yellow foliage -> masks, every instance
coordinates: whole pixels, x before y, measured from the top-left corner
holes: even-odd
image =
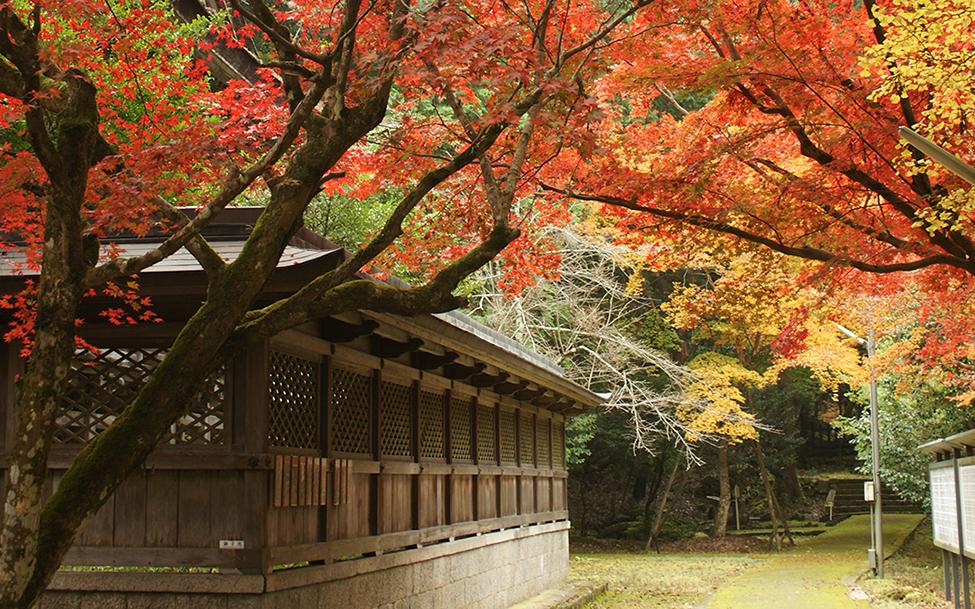
[[[862,60],[862,76],[878,76],[880,84],[873,94],[873,99],[897,104],[907,97],[919,111],[918,122],[913,128],[969,162],[975,160],[975,142],[970,134],[970,124],[975,112],[975,90],[972,86],[975,42],[975,4],[971,0],[889,0],[874,11],[885,32],[885,41],[867,49]],[[975,230],[970,212],[975,211],[975,189],[955,182],[956,186],[934,206],[922,210],[917,224],[932,232],[940,230]],[[898,162],[910,173],[927,172],[937,179],[947,172],[927,159],[915,160],[905,146]]]
[[[834,325],[825,319],[814,318],[806,324],[808,334],[804,342],[804,347],[790,359],[778,358],[765,374],[768,383],[774,383],[781,372],[789,368],[804,367],[810,371],[824,389],[835,389],[840,382],[855,385],[867,381],[867,372],[862,363],[862,359],[855,342],[842,336]]]
[[[721,436],[733,444],[757,437],[753,415],[743,410],[746,400],[742,388],[761,386],[766,382],[762,375],[743,366],[735,359],[717,353],[709,352],[695,358],[689,365],[697,378],[687,389],[688,397],[698,401],[705,407],[684,407],[678,414],[687,427],[690,439],[695,440],[702,435]]]

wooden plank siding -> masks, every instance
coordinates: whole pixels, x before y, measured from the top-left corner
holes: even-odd
[[[224,385],[228,401],[219,433],[223,440],[204,446],[181,446],[177,440],[157,449],[143,468],[128,478],[89,522],[66,559],[65,564],[214,567],[266,573],[281,565],[309,561],[329,561],[408,548],[471,535],[567,518],[563,416],[510,398],[365,354],[311,335],[291,332],[254,347],[229,365]],[[47,488],[51,493],[81,446],[59,446],[52,453]],[[13,393],[0,393],[0,442],[9,442],[15,420],[8,409]],[[2,347],[0,371],[9,380],[21,367]],[[294,388],[269,397],[272,374],[280,375],[274,382],[290,382],[285,374],[297,375]],[[343,421],[335,412],[361,413],[363,421]],[[243,542],[244,550],[220,549],[221,541]],[[0,469],[7,464],[0,452]]]

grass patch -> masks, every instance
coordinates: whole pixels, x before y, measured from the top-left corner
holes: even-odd
[[[860,582],[861,586],[873,599],[873,607],[877,609],[931,609],[951,606],[943,597],[943,574],[941,564],[941,551],[933,545],[932,540],[930,519],[926,519],[895,555],[886,562],[885,567],[886,578],[882,580],[867,578]]]
[[[609,592],[585,606],[585,609],[685,609],[698,606],[728,578],[757,563],[759,559],[745,555],[702,556],[669,554],[615,553],[573,554],[570,561],[571,576],[575,578],[609,583]]]

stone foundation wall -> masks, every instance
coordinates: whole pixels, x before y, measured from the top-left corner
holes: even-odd
[[[57,579],[38,605],[44,609],[503,609],[561,583],[568,576],[568,523],[561,522],[504,531],[408,551],[323,566],[298,569],[268,576],[263,593],[212,593],[214,578],[236,577],[231,575],[211,576],[193,581],[193,575],[181,575],[183,588],[177,579],[154,578],[132,573],[111,574],[118,580],[114,585],[106,577],[83,579],[76,573]]]

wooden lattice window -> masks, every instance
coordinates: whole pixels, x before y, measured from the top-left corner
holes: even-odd
[[[320,449],[320,367],[317,361],[282,352],[271,351],[268,378],[269,411],[268,440],[270,446],[281,448]]]
[[[420,457],[430,459],[444,459],[445,455],[444,442],[444,394],[421,390],[419,396],[420,428]]]
[[[221,366],[205,380],[203,388],[191,401],[186,413],[181,416],[170,428],[169,434],[162,439],[161,444],[178,445],[219,445],[224,443],[225,433],[225,416],[227,400],[227,371],[225,366]]]
[[[450,427],[450,437],[451,459],[455,461],[472,461],[472,422],[471,399],[464,396],[455,396],[451,398]]]
[[[497,455],[495,437],[495,410],[482,406],[478,406],[477,413],[477,453],[479,463],[497,463]]]
[[[520,456],[520,466],[530,466],[534,465],[533,443],[534,433],[533,416],[529,414],[522,414],[520,417],[519,436]]]
[[[536,441],[537,463],[538,467],[543,468],[550,467],[550,438],[549,434],[550,420],[538,418],[536,422]]]
[[[514,411],[500,410],[499,414],[500,428],[500,441],[501,463],[507,465],[517,465],[516,450],[517,441],[516,432],[516,420]]]
[[[368,455],[372,454],[371,437],[371,414],[372,386],[371,377],[336,366],[332,372],[331,395],[330,403],[332,419],[332,452],[343,454]]]
[[[168,352],[161,348],[125,348],[119,347],[94,350],[78,350],[64,382],[66,391],[55,420],[53,442],[60,444],[86,444],[111,425],[122,411],[136,396]],[[221,365],[206,381],[198,394],[192,398],[185,414],[173,424],[160,443],[168,445],[219,445],[224,443],[227,396],[227,369]]]
[[[559,469],[564,469],[565,465],[564,438],[564,424],[553,422],[552,429],[552,457],[553,467]]]
[[[381,453],[386,456],[412,457],[412,427],[411,406],[412,388],[398,383],[383,381],[381,385],[381,410],[380,421],[381,429],[380,433]]]

